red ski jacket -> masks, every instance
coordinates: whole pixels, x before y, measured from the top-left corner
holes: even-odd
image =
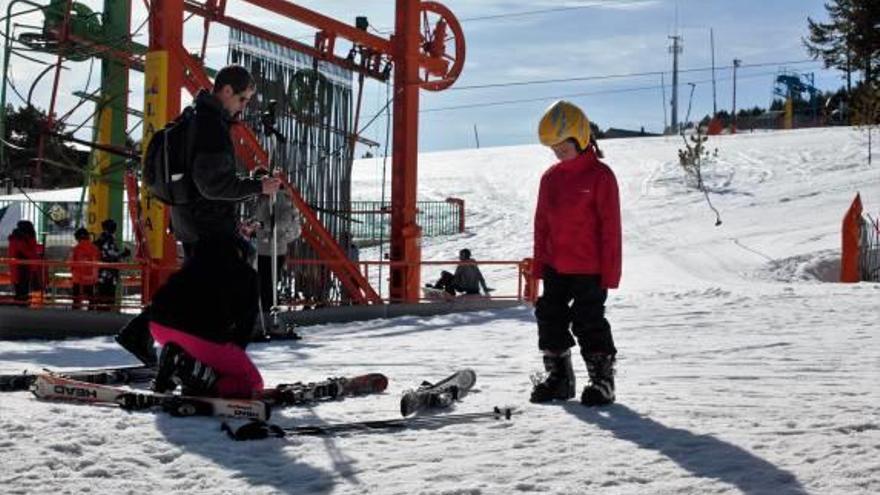
[[[19,235],[13,234],[8,237],[8,243],[7,254],[9,258],[27,260],[37,259],[39,255],[38,246],[35,239],[31,237],[26,237]],[[19,265],[13,261],[10,264],[10,278],[12,283],[15,284],[22,282],[21,277],[22,271],[18,269]],[[29,269],[23,271],[32,273],[36,271],[36,266],[24,265]]]
[[[540,185],[534,223],[534,276],[542,279],[544,267],[549,266],[561,274],[599,274],[603,288],[617,288],[621,277],[622,255],[622,233],[618,186],[613,171],[598,159],[593,151],[589,151],[573,159],[557,163],[543,174]]]
[[[88,239],[79,241],[76,246],[71,250],[70,261],[100,261],[101,255],[100,250]],[[98,282],[98,268],[91,266],[73,266],[71,269],[73,283],[83,285],[92,285]]]

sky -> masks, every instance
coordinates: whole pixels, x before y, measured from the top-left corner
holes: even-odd
[[[543,1],[445,0],[445,4],[461,22],[466,46],[465,64],[459,79],[448,89],[436,92],[422,91],[419,139],[421,151],[474,148],[511,145],[536,143],[536,125],[547,105],[562,97],[582,107],[603,130],[611,127],[661,132],[670,117],[672,66],[669,36],[678,33],[684,41],[680,58],[679,121],[685,120],[693,82],[692,120],[713,112],[711,29],[714,33],[717,109],[732,109],[732,59],[742,60],[737,79],[737,108],[770,105],[775,77],[781,69],[813,74],[819,90],[835,89],[842,85],[841,73],[822,69],[822,62],[810,61],[803,46],[807,17],[827,19],[822,0],[731,1],[721,0],[601,0],[558,2]],[[387,37],[393,26],[394,2],[345,1],[298,1],[303,6],[352,25],[356,15],[367,15],[373,31]],[[313,37],[314,29],[236,0],[228,1],[228,14],[307,42]],[[386,105],[386,85],[369,80],[365,85],[360,124],[365,137],[384,144],[387,129],[384,117],[376,118],[368,128],[363,126]],[[79,63],[63,72],[60,108],[71,108],[78,100],[69,94],[87,84],[89,63]],[[210,29],[208,64],[219,68],[226,62],[228,31],[220,25]],[[16,85],[27,89],[43,67],[13,56],[11,76]],[[201,45],[201,22],[189,22],[184,43],[194,51]],[[142,107],[142,75],[131,74],[131,106]],[[142,2],[134,2],[132,25],[135,31],[146,19]],[[44,77],[35,93],[47,103],[51,77]],[[70,122],[87,120],[91,110],[84,109],[71,116]],[[38,17],[20,17],[20,23],[39,24]],[[137,41],[147,43],[146,27],[138,32]],[[89,0],[84,3],[100,11],[102,2]],[[573,78],[582,80],[550,83],[546,80]],[[337,54],[344,54],[349,46],[341,42]],[[97,83],[96,69],[89,82],[93,89]],[[14,104],[22,103],[13,93],[8,100]]]

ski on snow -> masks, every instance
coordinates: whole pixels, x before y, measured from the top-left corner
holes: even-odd
[[[448,425],[468,423],[490,419],[498,420],[503,419],[510,420],[517,411],[513,408],[502,408],[496,407],[491,411],[456,414],[351,422],[335,423],[318,425],[282,426],[261,421],[253,421],[236,428],[224,422],[221,428],[231,438],[239,441],[302,435],[316,436],[363,432],[427,428],[437,428]]]
[[[275,406],[281,407],[301,405],[320,401],[331,400],[349,396],[356,396],[380,393],[386,389],[388,384],[388,378],[384,375],[377,372],[351,377],[329,378],[323,381],[304,383],[300,382],[288,384],[280,384],[273,388],[265,389],[260,398]]]
[[[158,393],[84,382],[52,374],[39,374],[30,389],[36,397],[45,400],[68,401],[82,403],[116,405],[127,410],[160,410],[175,416],[215,416],[229,418],[264,420],[270,417],[270,407],[266,402],[259,400],[252,400],[194,397]]]
[[[435,384],[425,381],[416,389],[405,392],[400,403],[401,414],[406,417],[433,409],[444,409],[450,407],[455,402],[462,399],[472,388],[476,382],[476,373],[470,369],[463,369],[456,372]]]
[[[40,399],[78,402],[96,404],[114,404],[128,410],[161,410],[176,416],[215,416],[229,418],[267,420],[272,407],[297,406],[317,402],[381,392],[387,387],[388,379],[382,374],[374,373],[345,378],[332,378],[317,382],[284,384],[262,391],[259,397],[251,400],[185,396],[165,393],[161,394],[145,390],[134,390],[106,385],[85,382],[49,373],[35,375],[30,390]]]
[[[27,370],[21,373],[7,374],[0,374],[0,392],[21,391],[27,391],[34,383],[38,375],[45,373],[52,373],[53,375],[66,377],[79,381],[100,384],[112,385],[149,382],[155,375],[155,369],[141,365],[115,368],[81,369],[82,370],[60,371],[45,370],[35,373]]]

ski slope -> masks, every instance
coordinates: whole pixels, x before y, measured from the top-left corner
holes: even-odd
[[[685,187],[676,161],[680,138],[651,138],[601,142],[620,184],[624,226],[624,271],[621,288],[609,296],[608,313],[618,348],[618,404],[589,410],[576,403],[529,405],[529,375],[540,368],[534,319],[528,307],[426,318],[409,317],[303,329],[305,341],[254,345],[249,350],[269,383],[378,371],[392,379],[386,394],[281,411],[274,420],[285,425],[396,417],[400,393],[424,379],[439,379],[459,367],[473,367],[479,374],[475,391],[456,407],[456,412],[477,412],[499,405],[515,405],[523,410],[513,421],[466,424],[441,428],[323,438],[305,437],[235,443],[221,434],[217,420],[124,412],[118,409],[36,402],[27,392],[0,395],[0,493],[285,493],[482,495],[519,493],[686,494],[880,494],[880,284],[835,284],[842,218],[857,190],[874,218],[880,211],[880,168],[866,166],[866,134],[855,129],[839,128],[746,134],[712,138],[708,144],[719,149],[719,160],[705,171],[711,199],[724,221],[718,228],[702,194]],[[531,254],[532,216],[539,177],[553,159],[545,148],[528,146],[422,154],[419,169],[420,200],[462,197],[468,204],[468,233],[424,242],[424,259],[452,260],[460,248],[469,247],[477,259],[517,260]],[[59,368],[132,363],[108,338],[58,342],[0,342],[0,373],[43,366]],[[357,161],[353,181],[356,199],[376,199],[380,193],[381,161]],[[504,267],[485,267],[488,281],[502,293],[516,289],[515,273]],[[587,378],[582,362],[575,359],[580,388]],[[366,250],[360,259],[376,258],[379,252]]]

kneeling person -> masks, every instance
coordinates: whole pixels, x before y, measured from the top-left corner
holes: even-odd
[[[157,343],[162,346],[154,391],[167,392],[180,385],[184,395],[218,396],[229,398],[251,398],[263,389],[263,381],[261,375],[246,353],[245,348],[250,342],[258,307],[258,283],[256,271],[243,260],[239,245],[226,241],[204,239],[195,246],[196,254],[157,291],[150,309],[150,332]]]

